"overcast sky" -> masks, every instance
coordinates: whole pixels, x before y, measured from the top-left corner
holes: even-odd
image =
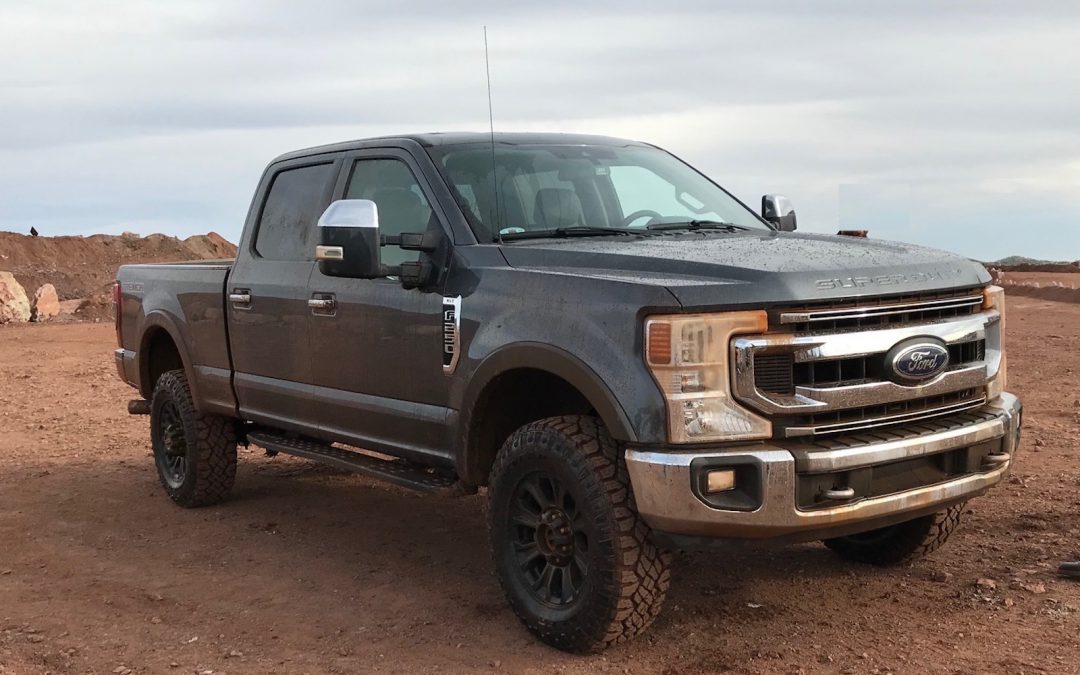
[[[986,259],[1016,254],[1053,259],[1080,259],[1080,2],[869,2],[631,2],[503,2],[308,0],[0,0],[0,229],[55,235],[126,231],[182,235],[215,230],[236,241],[257,180],[268,159],[299,147],[386,133],[487,129],[482,26],[489,25],[496,129],[596,132],[656,142],[693,163],[751,205],[766,191],[787,194],[797,207],[801,231],[834,232],[840,227],[869,228],[872,236],[923,243]]]

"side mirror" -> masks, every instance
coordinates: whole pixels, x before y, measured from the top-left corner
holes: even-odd
[[[796,215],[790,200],[786,196],[771,194],[767,194],[762,197],[761,208],[762,218],[773,224],[781,231],[796,231]]]
[[[426,255],[416,262],[405,262],[398,266],[382,265],[380,247],[390,245],[427,254],[435,252],[439,249],[441,238],[436,230],[419,233],[403,233],[399,235],[380,236],[378,210],[375,202],[364,199],[346,199],[331,202],[318,221],[319,243],[316,247],[315,257],[321,273],[326,276],[365,279],[397,276],[405,288],[417,288],[429,283],[436,272]]]
[[[378,213],[377,205],[372,200],[357,199],[335,201],[328,206],[318,221],[319,243],[316,248],[315,257],[322,274],[333,277],[374,278],[387,275],[381,264]]]

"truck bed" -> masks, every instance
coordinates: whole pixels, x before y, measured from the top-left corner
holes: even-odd
[[[231,383],[231,361],[228,344],[225,305],[226,282],[233,265],[230,260],[125,265],[120,267],[117,274],[121,295],[118,330],[122,353],[118,357],[124,379],[139,388],[144,397],[150,398],[153,373],[161,369],[148,367],[155,358],[164,359],[162,353],[155,353],[155,338],[169,336],[173,344],[186,346],[180,358],[205,409],[225,414],[235,414],[236,402]]]

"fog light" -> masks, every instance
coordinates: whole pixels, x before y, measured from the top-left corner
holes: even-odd
[[[735,470],[717,470],[708,472],[706,490],[708,494],[722,492],[731,490],[735,488]]]

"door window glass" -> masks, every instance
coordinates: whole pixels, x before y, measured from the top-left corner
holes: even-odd
[[[287,169],[275,175],[263,207],[256,233],[255,250],[261,257],[274,260],[293,261],[313,260],[317,236],[316,228],[317,220],[328,205],[333,181],[336,175],[334,163],[314,165]]]
[[[345,195],[345,199],[368,199],[375,202],[378,210],[380,233],[386,235],[399,235],[403,233],[422,233],[437,225],[428,201],[409,167],[402,160],[381,158],[359,160],[355,163]],[[415,262],[418,258],[418,252],[402,250],[398,247],[388,246],[382,248],[382,260],[385,265],[398,265],[404,262]]]

